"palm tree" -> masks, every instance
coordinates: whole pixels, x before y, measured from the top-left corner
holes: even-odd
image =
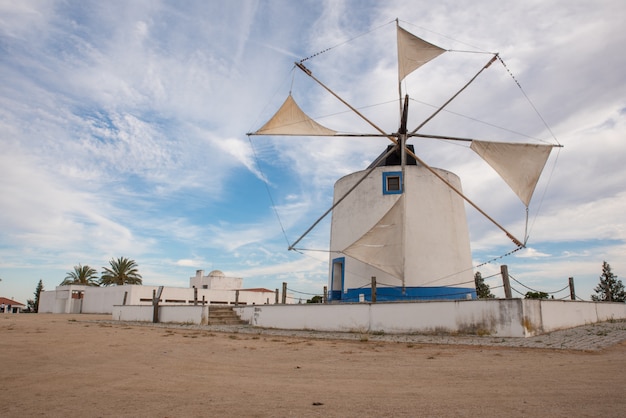
[[[111,259],[110,264],[111,268],[103,267],[103,271],[100,280],[100,284],[104,286],[114,285],[135,284],[142,285],[142,276],[138,273],[136,261],[130,260],[124,257],[119,257],[117,260]]]
[[[74,272],[68,272],[65,278],[60,285],[69,285],[73,284],[89,286],[99,286],[99,283],[97,281],[97,271],[93,268],[87,265],[83,266],[80,263],[78,266],[74,266]]]

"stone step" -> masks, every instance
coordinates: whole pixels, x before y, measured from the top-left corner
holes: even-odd
[[[246,324],[247,322],[240,319],[240,318],[232,308],[228,306],[209,306],[209,310],[208,325],[229,325]]]

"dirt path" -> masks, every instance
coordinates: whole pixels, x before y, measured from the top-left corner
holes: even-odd
[[[162,328],[93,322],[98,319],[109,320],[110,316],[86,316],[21,314],[0,316],[0,416],[74,416],[87,417],[110,416],[182,417],[197,416],[287,417],[436,416],[548,416],[553,417],[592,416],[619,417],[626,409],[626,341],[595,352],[563,350],[426,344],[402,342],[324,340],[293,337]]]

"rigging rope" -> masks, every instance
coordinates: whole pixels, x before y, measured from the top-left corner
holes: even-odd
[[[324,294],[316,293],[312,293],[297,291],[293,289],[287,288],[286,290],[291,292],[306,295],[317,296],[321,296]]]
[[[252,142],[250,135],[248,135],[248,139],[250,144],[257,167],[261,175],[271,203],[272,208],[275,214],[279,224],[284,237],[289,246],[289,240],[279,215],[273,198],[270,190],[268,182],[267,177],[263,172],[261,168],[257,154]]]
[[[501,273],[499,272],[494,274],[493,274],[489,276],[484,277],[483,278],[481,274],[481,277],[484,280],[497,276],[501,275]]]
[[[402,20],[398,20],[402,23],[419,29],[436,35],[441,37],[470,47],[481,52],[471,51],[462,51],[448,50],[451,52],[461,52],[478,53],[493,54],[493,52],[490,52],[478,47],[468,43],[451,37],[441,33],[430,30],[421,26],[416,25],[410,22]]]
[[[525,98],[554,140],[557,144],[559,149],[546,184],[538,205],[535,215],[531,224],[530,229],[528,227],[528,209],[527,207],[526,222],[526,230],[527,230],[524,243],[526,244],[530,234],[529,230],[533,228],[544,200],[548,187],[552,179],[560,153],[560,149],[562,146],[555,135],[552,130],[534,104],[526,93],[517,79],[510,70],[500,55],[497,55],[499,61],[518,87]]]
[[[500,56],[501,55],[496,55],[498,59],[501,63],[505,69],[514,81],[526,99],[537,115],[543,123],[545,127],[556,142],[560,147],[561,145],[551,129],[534,104],[524,90],[519,82],[513,74]]]
[[[390,22],[388,22],[365,32],[363,32],[351,38],[341,42],[340,43],[320,51],[302,59],[298,62],[302,63],[308,60],[318,56],[331,50],[351,42],[361,37],[378,30],[383,27],[391,23],[395,23],[395,19]]]
[[[441,112],[461,117],[469,120],[507,132],[530,139],[536,140],[542,142],[547,142],[542,139],[525,134],[521,132],[510,129],[488,122],[460,113],[446,109]],[[409,100],[432,108],[436,108],[439,106],[410,97]]]
[[[487,264],[489,264],[495,261],[503,258],[513,254],[523,248],[525,248],[522,246],[518,246],[517,248],[502,255],[489,260],[482,263],[474,267],[476,269]]]
[[[525,296],[526,295],[522,293],[518,291],[518,290],[511,286],[511,289],[517,293],[521,296]]]
[[[529,287],[519,281],[509,274],[509,278],[510,278],[525,288],[531,291],[539,293],[554,294],[560,293],[561,292],[569,288],[569,284],[562,288],[562,289],[552,292],[547,292],[539,291],[535,289]]]
[[[552,180],[560,154],[561,149],[560,146],[557,150],[557,154],[555,158],[547,180],[546,185],[540,198],[535,215],[529,229],[528,236],[530,235],[530,231],[533,229],[534,225],[537,220],[540,210],[542,206],[549,186]]]

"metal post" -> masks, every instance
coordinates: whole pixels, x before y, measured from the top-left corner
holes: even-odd
[[[275,289],[275,304],[278,304],[279,302],[279,289]]]
[[[508,266],[506,265],[501,265],[501,272],[505,294],[505,298],[510,299],[512,298],[512,296],[509,278],[508,271]]]
[[[574,285],[574,281],[573,277],[569,277],[570,298],[572,300],[576,300],[575,290]]]
[[[328,301],[328,294],[327,286],[324,286],[323,291],[323,302],[325,305]]]
[[[282,287],[282,304],[286,304],[286,299],[287,287],[287,283],[285,282],[283,282]]]

